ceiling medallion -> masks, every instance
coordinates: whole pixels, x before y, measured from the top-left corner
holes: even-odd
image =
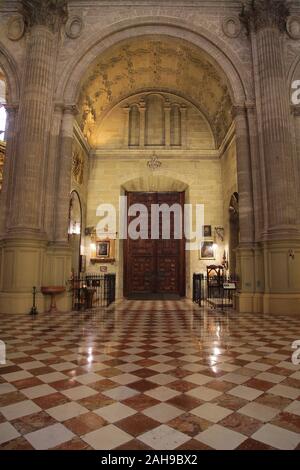
[[[160,162],[159,160],[155,153],[156,152],[154,152],[151,158],[147,163],[148,168],[154,171],[160,168],[162,164],[161,160]]]

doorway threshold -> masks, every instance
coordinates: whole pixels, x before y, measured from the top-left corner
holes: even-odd
[[[159,293],[133,293],[135,294],[130,294],[125,297],[129,300],[179,300],[183,297],[177,294]]]

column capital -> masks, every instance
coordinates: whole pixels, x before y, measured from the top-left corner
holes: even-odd
[[[59,31],[60,27],[67,21],[68,14],[67,7],[67,0],[22,0],[21,4],[20,11],[24,19],[25,24],[27,28],[31,28],[34,26],[43,26],[55,33],[55,32]]]
[[[300,115],[300,105],[291,105],[291,111],[294,116],[299,117]]]
[[[240,19],[245,26],[248,32],[252,30],[257,31],[266,28],[274,28],[283,33],[286,29],[286,21],[289,15],[289,9],[286,0],[254,0],[243,5],[243,9],[240,15]]]
[[[79,110],[77,106],[78,105],[72,104],[64,104],[62,109],[64,114],[71,114],[75,116],[78,114],[79,114]]]
[[[15,115],[15,114],[18,110],[19,106],[18,104],[5,104],[3,105],[7,113],[12,116]]]
[[[255,113],[256,111],[256,106],[255,102],[247,101],[246,103],[245,101],[245,106],[248,113]]]
[[[141,100],[138,105],[140,111],[146,111],[146,104],[145,100]]]
[[[246,106],[243,104],[237,104],[232,106],[232,117],[235,118],[239,116],[246,116],[246,112],[247,110]]]

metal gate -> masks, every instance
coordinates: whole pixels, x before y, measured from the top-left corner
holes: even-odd
[[[198,273],[193,274],[193,302],[197,303],[200,306],[209,306],[215,308],[219,308],[223,309],[229,307],[233,307],[234,294],[237,290],[238,286],[238,281],[236,277],[231,276],[217,275],[218,276],[210,275],[210,276]]]
[[[115,274],[109,274],[101,275],[100,274],[88,274],[78,274],[73,276],[72,282],[73,302],[73,310],[83,310],[100,307],[108,307],[111,303],[115,301],[115,290],[116,278]]]

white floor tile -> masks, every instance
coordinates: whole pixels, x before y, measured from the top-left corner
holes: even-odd
[[[277,426],[270,424],[266,424],[255,433],[251,436],[254,439],[281,450],[291,450],[295,448],[299,444],[300,440],[300,434],[298,433],[292,432]]]
[[[25,435],[25,437],[36,450],[44,450],[52,448],[70,440],[75,436],[71,431],[61,424],[57,423],[57,424],[52,425],[34,432]]]

